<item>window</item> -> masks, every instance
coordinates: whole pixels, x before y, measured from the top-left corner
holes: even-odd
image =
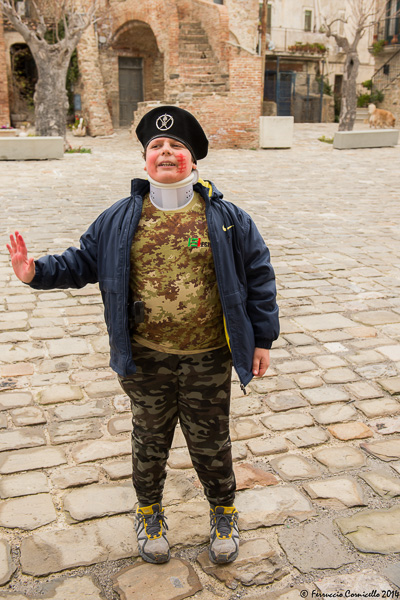
[[[391,38],[396,32],[397,10],[397,2],[394,1],[396,0],[391,0],[388,4],[388,15],[389,19],[388,28],[388,34]]]
[[[312,31],[312,10],[306,9],[304,12],[304,31]]]

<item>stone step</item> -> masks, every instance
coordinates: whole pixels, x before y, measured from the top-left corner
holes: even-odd
[[[179,48],[182,52],[193,51],[198,53],[201,52],[212,51],[208,42],[200,43],[179,42]]]
[[[188,41],[194,43],[201,43],[203,42],[208,43],[208,37],[203,31],[201,32],[193,32],[184,34],[180,33],[178,38],[182,41]]]
[[[190,23],[186,22],[182,22],[179,26],[179,29],[182,34],[200,33],[204,33],[204,30],[202,26],[199,22],[194,22]]]
[[[196,64],[195,69],[181,69],[180,72],[182,76],[189,77],[196,77],[206,75],[214,76],[218,76],[220,75],[219,70],[215,67],[208,67],[202,68],[202,66],[201,65],[197,66]]]
[[[185,67],[180,69],[180,73],[190,77],[193,76],[193,77],[202,76],[206,74],[209,75],[219,75],[219,71],[216,66],[204,66],[200,65],[193,65],[193,68],[191,69]]]
[[[185,77],[185,82],[188,83],[195,84],[204,82],[209,83],[215,83],[219,85],[225,85],[225,83],[219,75],[212,75],[204,74],[196,77]]]
[[[207,64],[211,57],[210,56],[206,56],[203,58],[201,54],[196,57],[194,56],[182,60],[185,60],[185,65],[202,66],[200,65]],[[215,65],[217,65],[217,62],[214,62]],[[180,56],[183,58],[181,53]]]
[[[369,117],[368,108],[361,107],[363,108],[357,108],[356,115],[356,121],[358,122],[362,122]]]

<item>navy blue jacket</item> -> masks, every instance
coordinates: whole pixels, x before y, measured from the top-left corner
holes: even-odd
[[[212,183],[199,181],[193,188],[205,199],[206,215],[218,286],[230,344],[234,366],[243,385],[247,385],[252,378],[252,360],[255,347],[271,348],[272,342],[279,336],[279,324],[274,271],[269,261],[269,252],[251,217],[238,207],[221,199],[222,195]],[[99,216],[80,239],[80,248],[70,247],[61,255],[47,255],[35,261],[35,276],[30,285],[35,289],[80,288],[89,283],[99,283],[104,305],[104,314],[109,336],[111,360],[110,365],[120,376],[125,377],[135,373],[136,369],[132,355],[128,323],[128,306],[131,245],[141,216],[143,197],[149,190],[149,181],[136,179],[132,183],[130,196],[114,204]]]

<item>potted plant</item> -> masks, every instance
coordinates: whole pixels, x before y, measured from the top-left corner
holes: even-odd
[[[75,121],[71,128],[73,136],[82,137],[86,136],[86,125],[84,120],[83,117],[75,116]]]
[[[7,125],[4,125],[0,127],[0,137],[10,137],[17,136],[19,132],[19,130],[11,126]]]

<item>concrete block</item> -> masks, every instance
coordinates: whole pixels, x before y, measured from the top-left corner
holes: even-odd
[[[262,116],[260,119],[260,148],[288,148],[292,147],[293,137],[294,116],[281,117],[273,116]]]
[[[334,138],[333,147],[337,149],[371,148],[393,146],[398,144],[399,130],[393,129],[372,129],[370,130],[340,131],[335,133]]]
[[[32,160],[55,159],[59,159],[63,158],[64,152],[64,139],[61,137],[41,137],[11,137],[0,139],[0,160]]]

